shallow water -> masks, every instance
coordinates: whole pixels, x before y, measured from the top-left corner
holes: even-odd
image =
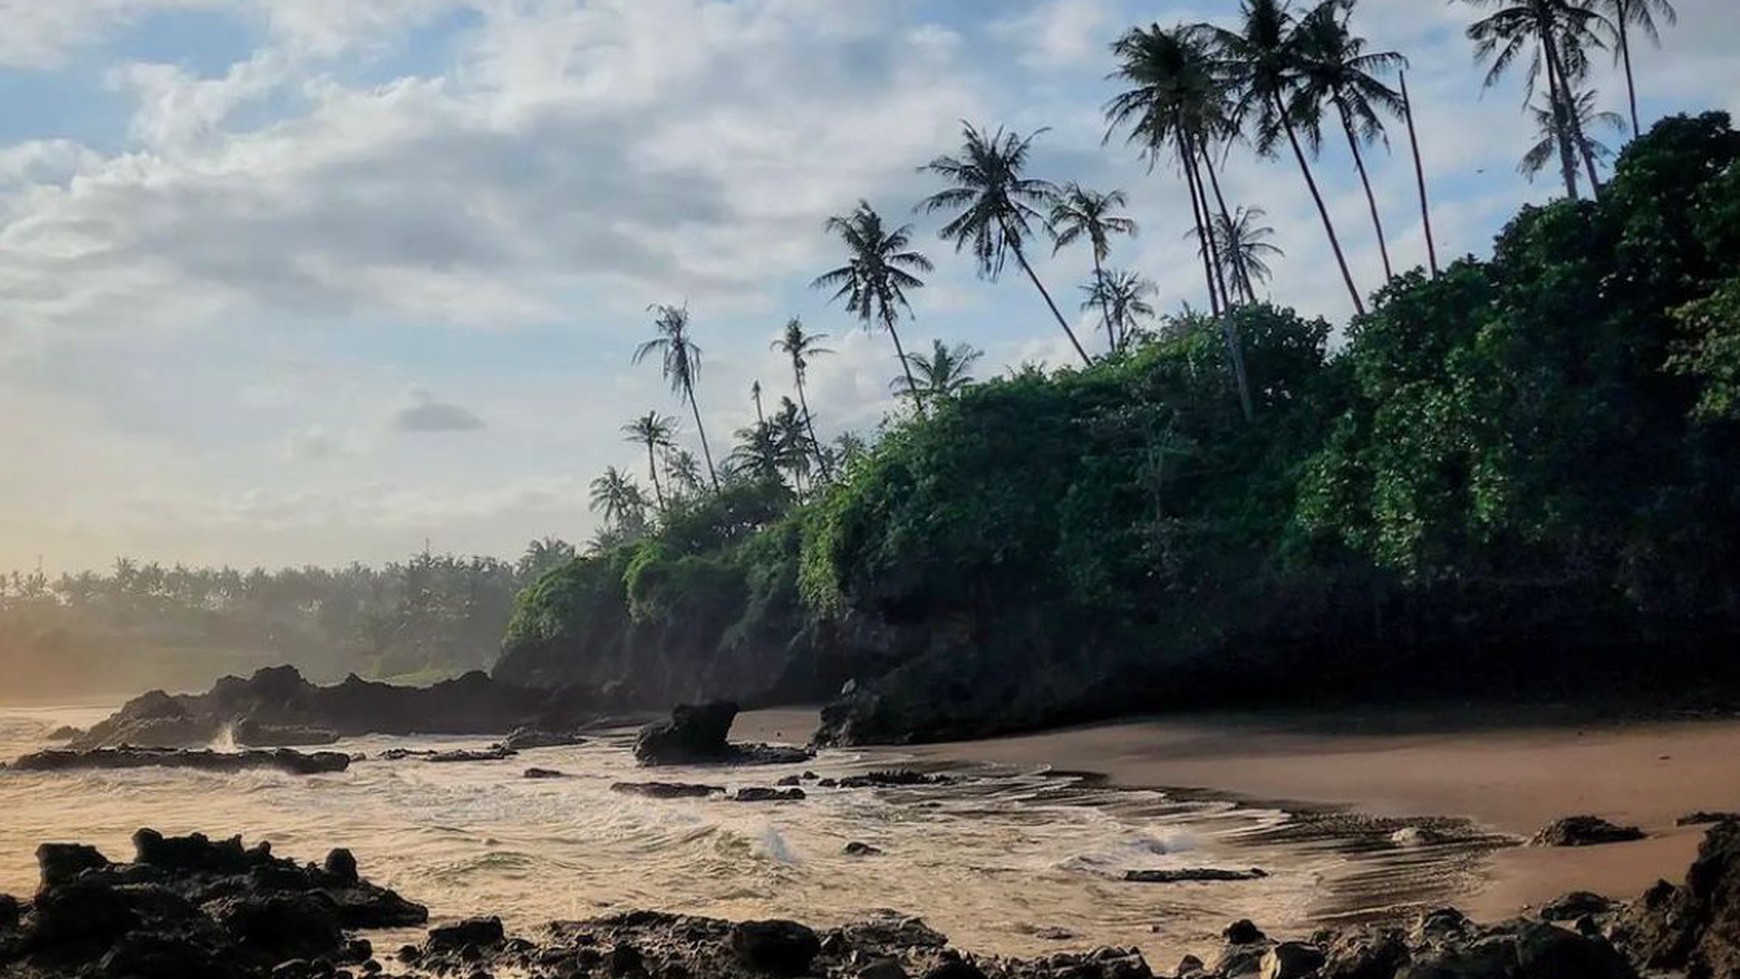
[[[615,795],[607,786],[623,779],[698,782],[736,789],[807,771],[836,776],[898,766],[899,752],[826,751],[806,766],[636,770],[627,732],[600,736],[582,746],[536,750],[502,762],[436,765],[416,759],[359,762],[339,776],[296,777],[274,773],[225,776],[166,770],[38,774],[0,771],[0,892],[27,894],[36,886],[35,847],[44,840],[91,841],[117,860],[131,856],[130,835],[139,827],[270,840],[276,853],[314,861],[335,845],[353,849],[364,874],[430,906],[437,918],[489,913],[528,933],[545,922],[638,907],[738,919],[777,916],[832,926],[886,907],[921,916],[966,949],[1024,955],[1104,944],[1138,945],[1157,958],[1207,948],[1227,921],[1248,916],[1273,933],[1301,934],[1326,921],[1383,917],[1454,898],[1477,882],[1486,853],[1503,842],[1453,825],[1422,832],[1347,817],[1294,816],[1280,809],[1189,795],[1106,789],[1089,776],[990,766],[955,767],[958,784],[907,789],[827,790],[806,783],[807,801],[745,805],[720,799],[658,801]],[[0,710],[0,758],[40,748],[48,731],[64,722],[87,726],[107,711]],[[1269,878],[1239,883],[1148,885],[1122,882],[1126,869],[1263,867]],[[481,739],[363,738],[336,747],[374,757],[388,747],[481,746]],[[520,777],[527,766],[558,769],[570,778],[542,781]],[[842,851],[853,840],[881,847],[883,855],[853,858]]]

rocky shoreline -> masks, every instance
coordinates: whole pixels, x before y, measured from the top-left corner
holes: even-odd
[[[1636,979],[1643,974],[1712,978],[1740,975],[1740,822],[1723,822],[1712,828],[1681,886],[1662,882],[1632,903],[1574,894],[1531,917],[1483,926],[1448,908],[1425,913],[1409,927],[1358,927],[1322,931],[1292,942],[1271,939],[1249,920],[1227,927],[1222,945],[1159,969],[1134,948],[1108,947],[1026,959],[976,955],[956,948],[921,920],[887,912],[839,927],[819,929],[785,920],[735,922],[638,910],[582,922],[553,922],[534,936],[511,936],[496,917],[439,923],[418,943],[378,950],[366,935],[371,930],[424,926],[429,918],[425,908],[363,878],[351,853],[333,849],[318,866],[276,857],[266,842],[244,849],[240,838],[166,837],[146,828],[134,835],[135,859],[116,864],[90,846],[50,842],[37,850],[42,885],[29,899],[0,897],[0,978],[27,979],[68,976],[144,979],[354,979],[359,976],[683,979],[817,976],[832,979],[1343,979]]]

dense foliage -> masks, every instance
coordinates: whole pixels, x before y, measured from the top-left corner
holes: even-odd
[[[1401,276],[1337,339],[1328,324],[1265,306],[1236,306],[1224,318],[1242,347],[1255,414],[1246,422],[1217,320],[1187,317],[1090,368],[1020,372],[971,387],[890,428],[872,449],[798,507],[777,484],[746,484],[664,520],[639,539],[572,562],[522,596],[499,672],[540,681],[652,682],[659,692],[765,692],[799,677],[820,694],[845,675],[860,683],[830,714],[838,737],[945,737],[1156,707],[1376,694],[1561,696],[1640,676],[1662,689],[1729,677],[1724,653],[1740,629],[1740,136],[1714,114],[1668,120],[1627,149],[1601,198],[1526,209],[1500,234],[1492,258]]]
[[[7,677],[8,697],[55,697],[134,693],[147,686],[203,687],[216,677],[289,662],[317,679],[332,680],[351,672],[373,677],[432,680],[491,665],[517,593],[545,571],[573,557],[575,548],[559,540],[536,541],[517,562],[422,553],[379,569],[355,565],[341,569],[289,568],[275,571],[171,567],[120,559],[110,572],[59,576],[17,573],[0,580],[0,674]]]

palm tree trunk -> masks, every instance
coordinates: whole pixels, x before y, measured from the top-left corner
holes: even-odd
[[[1580,156],[1590,183],[1590,197],[1599,198],[1602,187],[1593,151],[1584,133],[1569,77],[1564,70],[1563,62],[1557,59],[1557,46],[1553,44],[1551,48],[1558,71],[1560,94],[1573,150]]]
[[[709,443],[694,394],[692,385],[684,385],[686,391],[703,449],[703,454],[708,468],[710,480],[715,492],[719,491],[720,485],[717,473],[711,453]]]
[[[825,458],[822,454],[822,448],[814,430],[813,421],[807,402],[802,374],[794,371],[795,384],[804,418],[806,428],[812,443],[812,449],[816,457],[819,468],[825,478],[832,478]]]
[[[925,414],[923,402],[907,356],[893,321],[886,319],[884,324],[890,335],[896,350],[898,358],[909,386],[916,413],[922,418]]]
[[[1556,48],[1551,39],[1551,30],[1542,31],[1542,47],[1547,70],[1550,102],[1554,119],[1554,134],[1559,150],[1562,175],[1566,185],[1568,198],[1574,201],[1579,199],[1575,159],[1571,141],[1560,77],[1557,68]]]
[[[1365,305],[1354,282],[1331,218],[1302,149],[1290,117],[1277,94],[1272,99],[1316,206],[1343,278],[1357,313],[1362,316],[1366,313]]]
[[[1427,186],[1411,102],[1404,72],[1400,72],[1399,77],[1404,109],[1415,166],[1424,233],[1426,238],[1429,266],[1434,279],[1440,272],[1431,222]]]
[[[1208,188],[1203,178],[1199,161],[1204,151],[1193,137],[1188,137],[1190,141],[1191,165],[1194,175],[1194,181],[1199,200],[1199,205],[1209,231],[1207,238],[1210,263],[1220,295],[1223,314],[1237,305],[1231,292],[1228,288],[1226,276],[1226,264],[1220,250],[1221,243],[1215,229],[1208,197]]]
[[[1020,245],[1012,236],[1005,233],[1005,240],[1011,241],[1011,248],[1023,270],[1041,294],[1046,304],[1067,336],[1085,365],[1092,366],[1092,361],[1065,318],[1028,262]]]
[[[1178,146],[1181,168],[1185,177],[1191,200],[1194,220],[1199,244],[1199,255],[1202,260],[1212,315],[1219,319],[1222,311],[1210,257],[1210,234],[1206,217],[1201,206],[1197,185],[1198,176],[1192,164],[1192,153],[1188,139],[1180,134]]]
[[[661,512],[668,509],[659,476],[653,442],[649,439],[646,443],[649,461],[649,472],[655,491],[655,496]]]
[[[1394,272],[1387,246],[1387,241],[1379,210],[1355,132],[1344,102],[1337,97],[1336,104],[1363,189],[1367,198],[1385,272],[1386,281],[1394,279]]]
[[[1107,333],[1109,346],[1109,353],[1114,355],[1118,352],[1120,345],[1114,330],[1108,298],[1105,293],[1105,275],[1097,250],[1094,255],[1094,267],[1095,281],[1099,295],[1104,325]]]
[[[1218,181],[1218,176],[1210,154],[1204,146],[1201,150],[1201,158],[1223,220],[1228,227],[1232,226],[1232,217]],[[1247,301],[1253,305],[1257,302],[1243,253],[1234,248],[1230,257],[1234,268],[1235,279]]]
[[[1243,415],[1248,425],[1254,420],[1254,409],[1240,343],[1230,316],[1230,303],[1222,304],[1216,296],[1216,277],[1211,272],[1208,277],[1211,300],[1216,307],[1214,315],[1221,328]],[[1216,261],[1213,247],[1213,235],[1207,231],[1207,222],[1211,220],[1206,195],[1203,191],[1201,174],[1197,167],[1193,141],[1186,136],[1181,136],[1180,150],[1186,174],[1192,193],[1193,212],[1196,216],[1199,239],[1202,243],[1201,254],[1206,267]]]
[[[1639,114],[1637,104],[1637,97],[1630,51],[1629,46],[1628,29],[1625,15],[1627,11],[1621,9],[1616,16],[1618,37],[1628,93],[1628,100],[1632,126],[1632,133],[1634,137],[1641,134]]]

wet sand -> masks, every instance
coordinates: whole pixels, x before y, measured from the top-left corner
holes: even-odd
[[[1049,766],[1105,773],[1118,785],[1151,788],[1196,788],[1259,800],[1331,805],[1379,816],[1461,816],[1522,839],[1561,816],[1588,813],[1643,827],[1651,838],[1637,843],[1578,849],[1512,848],[1493,854],[1489,879],[1464,906],[1481,919],[1500,919],[1573,890],[1589,890],[1618,897],[1634,896],[1662,877],[1678,881],[1695,852],[1704,829],[1675,827],[1677,817],[1698,809],[1740,811],[1740,720],[1567,726],[1561,719],[1524,714],[1467,727],[1428,717],[1297,717],[1280,721],[1237,716],[1127,722],[970,743],[918,748],[921,757]]]

